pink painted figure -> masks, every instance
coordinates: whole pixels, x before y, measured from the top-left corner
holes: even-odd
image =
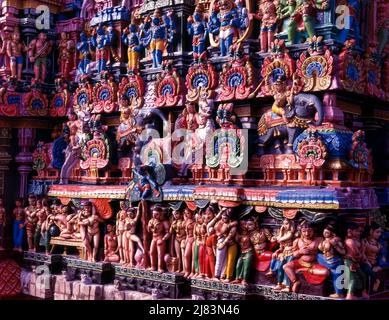
[[[185,246],[185,240],[186,236],[185,227],[185,223],[182,212],[179,210],[174,210],[172,214],[173,214],[173,221],[170,227],[170,231],[169,231],[172,236],[175,257],[179,258],[178,259],[178,271],[183,273],[183,261]]]
[[[193,252],[194,236],[194,230],[195,224],[194,215],[193,211],[188,208],[184,208],[184,222],[185,232],[186,236],[184,249],[183,258],[184,277],[188,277],[193,276],[192,267]]]
[[[121,260],[118,254],[118,238],[116,234],[115,233],[115,226],[111,224],[107,224],[107,233],[104,238],[104,262],[110,262],[117,263]]]
[[[34,237],[37,224],[38,220],[37,213],[37,207],[36,205],[37,199],[35,195],[31,194],[30,196],[29,194],[28,201],[29,205],[24,209],[26,216],[26,223],[25,223],[27,238],[29,252],[30,251],[34,250]]]
[[[86,257],[88,261],[95,262],[97,261],[97,255],[99,247],[100,233],[99,224],[105,221],[101,218],[100,218],[91,202],[86,202],[83,207],[82,214],[83,216],[78,223],[79,223],[80,227],[81,238],[86,251]],[[93,250],[91,245],[93,241]]]
[[[136,234],[137,225],[140,217],[140,212],[135,208],[129,208],[126,213],[126,217],[124,221],[124,229],[123,240],[125,263],[131,267],[135,267],[135,254],[136,252],[134,244],[137,244],[139,249],[144,253],[144,249],[141,240]]]
[[[15,29],[12,35],[12,40],[8,41],[6,48],[6,53],[10,61],[11,77],[20,81],[22,77],[23,57],[23,52],[27,52],[27,48],[21,40],[19,29]]]
[[[255,16],[259,20],[261,20],[260,39],[260,44],[261,48],[260,53],[264,53],[270,50],[271,44],[273,41],[277,26],[277,6],[279,5],[279,1],[267,0],[260,0],[258,4],[258,11]]]
[[[65,80],[69,80],[70,73],[72,66],[73,62],[73,58],[75,47],[73,40],[69,39],[69,35],[65,32],[61,32],[60,39],[58,44],[59,48],[59,51],[58,64],[60,68],[60,73],[61,75]]]
[[[124,245],[125,222],[125,220],[127,216],[127,207],[125,201],[120,201],[120,210],[117,214],[116,223],[116,232],[118,243],[118,251],[120,259],[120,262],[123,263],[125,262]]]
[[[163,208],[157,205],[152,208],[152,219],[149,221],[147,229],[152,235],[152,239],[149,252],[150,254],[151,267],[148,269],[155,271],[161,272],[161,273],[165,271],[164,264],[164,258],[166,251],[166,243],[170,236],[169,230],[170,228],[168,220],[165,220],[163,216]]]

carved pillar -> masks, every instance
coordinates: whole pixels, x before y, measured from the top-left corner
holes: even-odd
[[[19,192],[19,197],[25,197],[27,193],[28,181],[28,177],[32,169],[32,155],[31,148],[33,143],[34,137],[34,133],[35,135],[34,129],[28,128],[19,128],[18,131],[18,143],[20,151],[16,157],[15,160],[17,164],[20,177]]]
[[[3,197],[5,188],[6,174],[9,169],[8,165],[12,159],[11,154],[10,156],[9,151],[11,144],[12,132],[10,128],[0,128],[0,196]]]

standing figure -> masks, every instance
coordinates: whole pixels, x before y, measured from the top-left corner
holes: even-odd
[[[184,272],[183,264],[183,260],[185,247],[186,234],[185,227],[185,223],[182,212],[178,210],[175,210],[172,212],[173,216],[173,220],[170,229],[169,233],[171,234],[174,248],[174,253],[178,260],[178,272]]]
[[[97,70],[99,74],[103,71],[107,70],[107,62],[109,61],[110,53],[111,39],[112,33],[111,35],[104,29],[102,25],[99,25],[94,32],[91,38],[91,45],[96,49],[96,54]]]
[[[121,113],[120,122],[117,133],[116,138],[118,145],[118,151],[123,152],[128,149],[134,146],[137,138],[136,131],[137,131],[135,118],[133,117],[133,113],[131,108],[128,104],[128,99],[126,95],[122,95],[120,98],[120,109]]]
[[[239,223],[239,227],[237,237],[236,235],[236,240],[239,245],[240,249],[240,254],[236,266],[236,280],[233,281],[233,283],[240,283],[243,285],[247,285],[249,280],[254,254],[254,250],[248,228],[247,227],[247,221],[241,220]]]
[[[366,276],[361,267],[361,263],[363,262],[364,255],[364,251],[363,244],[361,240],[361,228],[358,224],[352,223],[347,227],[347,233],[345,241],[345,245],[346,253],[344,257],[345,268],[345,283],[347,287],[347,294],[346,299],[351,300],[356,299],[356,295],[358,291],[361,291],[364,298],[368,298],[366,283]]]
[[[29,205],[25,208],[26,220],[25,225],[26,229],[27,239],[29,251],[34,250],[34,240],[35,232],[38,220],[37,213],[37,209],[36,202],[37,200],[35,195],[31,194],[28,197],[28,203]]]
[[[85,33],[81,33],[80,38],[80,42],[77,43],[76,48],[80,53],[80,61],[78,65],[77,72],[78,76],[89,74],[90,70],[89,69],[89,65],[91,61],[91,57],[90,50],[91,48],[90,41],[86,35]]]
[[[13,219],[14,217],[13,226],[13,238],[14,250],[22,252],[23,241],[24,237],[24,227],[25,223],[26,215],[25,211],[23,207],[23,200],[18,198],[15,202],[15,207],[13,211]]]
[[[73,62],[73,54],[75,47],[74,42],[70,39],[69,38],[68,34],[64,32],[61,32],[60,36],[60,40],[58,44],[59,48],[59,51],[58,64],[60,67],[60,73],[64,80],[69,80],[69,77]]]
[[[42,227],[42,226],[46,220],[49,214],[50,213],[47,205],[46,200],[38,199],[36,203],[36,209],[37,223],[35,231],[34,240],[34,249],[36,253],[39,249],[41,239]]]
[[[139,27],[133,16],[133,18],[129,28],[123,29],[122,40],[123,43],[128,46],[127,54],[128,56],[128,71],[136,72],[141,68],[139,63],[140,59],[140,54],[143,49],[143,47],[140,41],[139,32]]]
[[[364,257],[364,261],[361,266],[362,269],[370,280],[373,285],[371,290],[375,293],[378,289],[380,284],[380,279],[378,278],[376,273],[382,269],[378,262],[378,258],[380,255],[382,248],[381,244],[379,242],[381,236],[383,232],[382,228],[376,223],[372,221],[371,225],[366,228],[366,234],[363,240]]]
[[[10,58],[7,52],[7,48],[9,47],[9,43],[12,41],[12,37],[10,31],[8,30],[1,30],[0,36],[1,38],[0,45],[0,56],[1,54],[0,69],[1,69],[9,71],[11,69],[10,62]]]
[[[163,208],[157,205],[152,208],[152,218],[149,222],[147,228],[148,232],[152,233],[152,240],[150,246],[150,256],[151,266],[149,269],[154,271],[158,270],[158,272],[164,272],[164,258],[166,251],[166,242],[170,236],[169,230],[170,226],[168,221],[164,219],[163,214]]]
[[[194,230],[195,224],[194,215],[193,211],[188,208],[184,208],[184,220],[185,234],[186,234],[184,250],[183,255],[183,267],[185,272],[183,276],[187,278],[193,276],[192,270],[193,258]]]
[[[34,66],[35,81],[40,82],[44,82],[46,77],[47,59],[52,50],[52,42],[49,40],[47,40],[47,34],[43,32],[40,32],[37,39],[32,40],[28,47],[28,54],[30,61]]]
[[[215,228],[217,239],[216,259],[215,272],[215,280],[225,279],[226,283],[232,280],[234,270],[236,257],[238,248],[235,239],[237,228],[237,221],[232,220],[232,208],[222,208],[223,212],[221,218],[221,220],[216,223]]]
[[[107,224],[107,233],[104,237],[104,262],[110,262],[117,263],[121,260],[118,254],[118,238],[116,234],[115,233],[115,226],[111,224]]]
[[[141,29],[141,41],[144,47],[147,47],[151,52],[152,56],[153,68],[158,68],[162,67],[163,54],[167,48],[169,27],[164,24],[162,13],[160,9],[156,9],[152,17],[146,17],[145,21]]]
[[[127,216],[127,206],[125,201],[120,201],[120,210],[117,214],[116,221],[116,232],[118,243],[118,251],[120,259],[120,263],[124,263],[125,261],[124,246],[124,241],[125,224],[125,220]]]
[[[293,260],[293,243],[295,230],[293,225],[293,221],[285,218],[283,221],[281,226],[273,240],[274,240],[279,244],[279,248],[272,254],[272,258],[269,271],[265,275],[271,277],[275,274],[277,277],[277,284],[274,290],[280,290],[290,287],[290,282],[284,271],[283,266],[287,263]]]
[[[204,223],[205,215],[203,215],[199,212],[196,216],[196,221],[194,231],[195,240],[194,243],[194,273],[195,271],[194,277],[204,277],[206,274],[205,269],[206,261],[206,250],[205,246],[206,230],[206,224]]]
[[[0,198],[0,250],[3,250],[4,248],[4,230],[6,223],[6,211],[4,207],[4,202],[3,198]]]
[[[140,211],[137,210],[137,208],[129,208],[127,211],[127,216],[124,222],[124,226],[125,230],[123,239],[124,251],[125,262],[131,267],[135,266],[135,255],[136,251],[133,243],[137,243],[139,249],[144,253],[144,249],[140,238],[136,234],[136,229],[140,216]]]
[[[204,14],[204,8],[202,4],[198,4],[195,9],[194,15],[188,17],[188,23],[187,28],[188,34],[192,37],[192,41],[193,55],[194,63],[199,63],[203,62],[206,58],[206,40],[208,33],[207,23]]]
[[[7,42],[6,53],[9,58],[10,62],[11,72],[11,77],[14,79],[21,80],[22,75],[23,59],[23,52],[27,52],[27,47],[23,44],[20,37],[20,33],[18,29],[15,29],[12,35],[12,40]]]
[[[261,20],[260,35],[260,44],[261,48],[260,53],[264,53],[269,51],[271,47],[271,43],[272,43],[274,39],[274,35],[277,27],[277,7],[280,3],[278,1],[266,0],[261,0],[258,5],[258,11],[255,17],[259,20]]]
[[[290,17],[290,21],[288,25],[288,40],[289,44],[295,44],[296,32],[299,26],[303,26],[308,35],[309,39],[315,36],[315,31],[316,9],[324,10],[328,9],[329,5],[329,0],[288,0],[288,11],[286,15]]]
[[[323,229],[323,234],[324,240],[320,243],[318,248],[323,253],[319,253],[317,258],[319,263],[329,269],[332,275],[332,280],[335,293],[330,295],[330,297],[335,298],[343,298],[343,288],[340,288],[338,279],[341,275],[341,273],[337,272],[337,268],[343,264],[342,256],[346,253],[344,246],[340,238],[335,234],[333,225],[328,225]]]
[[[215,276],[216,253],[217,237],[214,226],[215,224],[221,216],[222,212],[220,210],[218,219],[214,220],[216,211],[215,206],[211,205],[206,208],[205,214],[205,219],[207,235],[206,236],[206,254],[207,258],[206,265],[206,272],[208,277],[214,278]]]
[[[86,202],[83,207],[82,214],[83,218],[79,221],[81,237],[84,246],[86,251],[86,256],[87,260],[92,262],[96,262],[100,237],[100,233],[99,224],[105,221],[100,218],[97,214],[95,209],[91,202]],[[92,251],[91,243],[93,240],[93,249]]]
[[[220,0],[218,5],[213,8],[212,7],[211,20],[209,27],[209,32],[214,35],[218,35],[220,44],[220,56],[226,56],[231,52],[232,46],[234,42],[234,38],[238,36],[241,23],[236,6],[233,0]]]
[[[292,285],[292,291],[296,293],[299,291],[301,284],[297,277],[297,273],[302,272],[306,279],[313,284],[321,284],[329,274],[328,269],[318,264],[317,263],[318,246],[324,240],[320,237],[315,237],[313,227],[309,222],[304,222],[301,226],[301,237],[293,242],[293,257],[296,258],[283,266],[284,271],[290,280]],[[291,288],[287,288],[282,291],[287,291]]]

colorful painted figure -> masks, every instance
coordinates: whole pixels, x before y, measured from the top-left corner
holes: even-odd
[[[111,224],[107,224],[107,233],[104,237],[104,262],[110,262],[117,263],[121,260],[118,254],[118,239],[116,234],[115,233],[115,226]]]
[[[231,53],[232,46],[234,42],[234,38],[238,37],[238,32],[241,26],[241,21],[234,0],[220,0],[218,4],[212,10],[211,17],[211,21],[209,25],[209,32],[213,35],[218,35],[220,44],[220,56],[226,56]]]
[[[185,248],[186,233],[185,228],[185,223],[182,212],[179,210],[175,210],[172,212],[173,220],[171,224],[169,233],[170,233],[172,238],[174,250],[174,254],[178,261],[178,272],[184,272],[183,265],[183,260]]]
[[[239,283],[243,285],[247,285],[250,278],[254,253],[254,249],[249,232],[247,225],[247,221],[242,219],[239,223],[238,233],[236,237],[236,240],[240,247],[240,254],[236,266],[236,279],[231,283]]]
[[[136,252],[134,244],[137,244],[139,249],[144,253],[144,249],[141,240],[136,233],[137,225],[140,218],[140,211],[137,210],[137,208],[127,208],[127,215],[124,221],[124,225],[125,231],[123,235],[123,240],[125,263],[131,267],[135,266],[135,254]]]
[[[345,241],[346,255],[345,253],[344,260],[346,269],[345,270],[345,279],[347,294],[346,299],[351,300],[356,299],[358,291],[362,292],[362,297],[367,298],[369,297],[367,292],[366,283],[366,275],[361,268],[361,264],[363,260],[364,255],[363,244],[361,240],[361,235],[362,231],[360,225],[353,223],[347,227],[347,233]]]
[[[37,202],[37,198],[34,194],[30,194],[28,197],[28,206],[24,209],[25,213],[25,219],[26,217],[25,224],[28,246],[29,251],[35,250],[34,249],[34,240],[35,232],[38,220],[37,213],[37,208],[36,204]]]
[[[42,226],[50,213],[49,210],[46,200],[38,199],[36,203],[36,209],[37,223],[34,236],[34,249],[36,252],[40,250],[39,249],[40,245],[44,246],[44,242],[41,241],[42,235]]]
[[[22,252],[23,241],[24,239],[24,229],[26,217],[26,215],[25,211],[23,207],[23,199],[17,199],[15,202],[15,207],[13,211],[13,219],[14,217],[13,226],[13,238],[14,250]]]
[[[28,47],[28,54],[30,62],[34,64],[34,72],[35,76],[34,78],[36,82],[44,82],[46,77],[47,63],[48,57],[52,50],[52,42],[47,39],[47,34],[44,32],[40,32],[37,39],[32,40]]]
[[[330,297],[335,298],[344,298],[343,289],[341,285],[339,277],[343,274],[340,272],[338,267],[344,264],[342,257],[346,252],[343,244],[340,238],[335,234],[333,225],[329,224],[324,229],[323,234],[324,240],[320,243],[318,249],[323,253],[319,253],[317,259],[320,264],[328,268],[332,275],[332,280],[335,293],[330,295]]]
[[[123,43],[128,46],[127,54],[128,56],[128,70],[131,71],[136,72],[140,67],[139,63],[140,59],[140,53],[144,50],[140,40],[139,33],[139,26],[136,20],[133,18],[129,27],[123,30],[122,39]]]
[[[266,0],[261,0],[258,4],[258,11],[255,16],[259,20],[261,21],[260,34],[260,53],[264,53],[271,50],[271,46],[272,41],[273,43],[275,31],[276,33],[278,19],[277,10],[279,3],[278,1]]]
[[[147,229],[152,235],[152,239],[149,252],[151,265],[150,270],[157,271],[162,273],[165,270],[164,265],[164,259],[166,251],[166,243],[170,236],[169,230],[170,226],[168,220],[164,219],[163,214],[163,208],[157,205],[152,208],[152,219],[148,223]]]
[[[22,77],[23,57],[23,52],[27,52],[27,47],[23,44],[20,37],[20,33],[18,29],[15,29],[12,35],[12,40],[7,42],[6,53],[9,58],[10,62],[11,72],[11,77],[20,81]]]
[[[194,63],[199,63],[203,62],[206,58],[206,40],[208,33],[207,22],[204,16],[204,7],[200,4],[196,6],[194,14],[188,18],[188,22],[187,29],[188,33],[192,38],[192,43],[193,55]]]
[[[207,208],[205,212],[205,222],[207,226],[206,247],[207,260],[206,265],[206,272],[208,277],[213,278],[215,277],[216,251],[217,237],[215,230],[214,225],[216,221],[214,220],[215,216],[216,210],[215,206],[211,204]],[[214,223],[211,222],[214,221]]]
[[[184,208],[184,222],[186,238],[185,239],[185,245],[183,259],[184,277],[188,278],[189,277],[193,276],[192,265],[194,265],[193,255],[194,239],[194,232],[195,224],[194,215],[193,211],[188,208]]]
[[[95,29],[91,39],[91,45],[96,51],[97,72],[100,74],[103,71],[107,70],[107,64],[110,58],[110,47],[112,43],[113,31],[106,31],[102,25],[100,25]]]
[[[194,232],[194,238],[195,236],[194,245],[194,273],[193,278],[202,277],[206,277],[206,260],[207,260],[205,243],[206,237],[206,232],[205,215],[200,212],[196,214]]]
[[[234,273],[236,257],[237,256],[238,248],[235,238],[237,230],[237,226],[238,222],[236,220],[232,220],[232,208],[222,208],[223,212],[221,218],[221,220],[216,223],[215,228],[217,239],[216,261],[215,270],[215,280],[219,280],[224,279],[226,283],[231,281]]]
[[[279,244],[279,248],[272,254],[272,259],[270,264],[270,268],[266,275],[270,277],[276,274],[277,280],[277,285],[273,289],[277,291],[285,289],[289,291],[290,284],[290,280],[286,275],[283,266],[287,263],[293,260],[293,245],[295,230],[293,223],[293,221],[285,218],[282,222],[282,226],[281,226],[273,240],[274,240]]]
[[[152,56],[153,68],[162,68],[163,54],[167,48],[168,40],[168,27],[165,25],[161,10],[157,8],[152,16],[153,17],[147,16],[141,30],[141,41],[145,47],[147,47],[150,51]]]
[[[88,38],[85,33],[81,33],[80,38],[80,42],[77,43],[76,47],[77,49],[80,53],[80,61],[78,65],[77,72],[77,76],[85,75],[90,73],[89,65],[91,61],[91,53],[90,55],[91,47],[91,42]]]
[[[120,210],[117,214],[116,221],[116,232],[118,243],[118,252],[120,259],[120,263],[125,263],[124,242],[125,224],[125,220],[127,216],[127,209],[128,209],[125,201],[120,201]]]
[[[64,80],[69,80],[70,73],[73,63],[73,54],[75,47],[73,40],[69,39],[69,35],[65,32],[61,32],[60,39],[58,46],[59,46],[59,51],[58,64],[60,67],[60,73]]]
[[[296,293],[300,290],[301,282],[297,277],[297,273],[303,273],[304,277],[310,282],[318,284],[322,283],[326,279],[329,274],[328,269],[317,263],[318,246],[322,241],[322,237],[314,237],[314,230],[312,224],[304,221],[301,227],[301,237],[293,242],[293,255],[294,259],[283,266],[284,271],[290,280],[292,286],[291,290]]]
[[[381,280],[377,276],[377,272],[383,269],[378,262],[378,258],[380,255],[382,248],[381,243],[380,245],[379,240],[383,232],[382,228],[376,223],[372,221],[371,225],[366,228],[366,232],[365,236],[362,241],[363,245],[364,253],[364,261],[361,265],[362,270],[363,270],[369,279],[372,284],[372,291],[377,293]]]

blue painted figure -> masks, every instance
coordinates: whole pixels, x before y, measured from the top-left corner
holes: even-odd
[[[338,269],[339,266],[343,266],[345,261],[340,257],[346,253],[345,248],[340,238],[336,236],[333,225],[328,225],[324,228],[323,235],[324,239],[319,245],[319,250],[323,252],[318,254],[317,259],[318,263],[324,266],[330,270],[332,276],[332,280],[335,293],[330,295],[330,297],[335,298],[344,298],[343,286],[341,285],[339,277],[342,275],[341,268]]]
[[[81,33],[80,38],[81,42],[77,43],[76,49],[80,52],[80,63],[79,61],[77,72],[79,76],[81,75],[88,74],[89,72],[89,65],[91,61],[90,54],[90,42],[87,36],[83,33]]]
[[[236,5],[233,0],[219,0],[219,5],[215,5],[212,9],[211,17],[211,21],[209,27],[209,32],[214,35],[218,35],[220,44],[220,56],[226,56],[232,51],[231,48],[234,42],[234,38],[239,37],[239,30],[241,27],[241,21]]]
[[[208,32],[206,20],[204,17],[204,7],[201,5],[197,5],[194,14],[188,18],[188,23],[187,28],[188,34],[192,37],[193,57],[195,63],[204,61],[206,57],[206,39]]]
[[[114,34],[112,29],[107,31],[102,27],[104,26],[99,25],[91,38],[91,42],[92,46],[96,51],[96,55],[97,69],[98,73],[107,70],[107,63],[109,59],[110,55],[110,46],[113,40]]]
[[[273,240],[279,244],[279,249],[273,253],[269,271],[265,274],[269,277],[275,275],[277,279],[277,284],[274,288],[274,290],[289,291],[290,285],[290,281],[285,272],[283,268],[284,265],[293,260],[293,244],[295,229],[293,225],[293,221],[288,219],[284,219],[280,228],[277,234]]]
[[[153,64],[153,68],[158,68],[162,67],[163,54],[166,49],[168,44],[168,40],[172,40],[173,35],[173,31],[170,29],[175,25],[171,21],[169,17],[163,17],[161,11],[158,9],[156,9],[152,17],[147,17],[141,29],[141,41],[143,46],[148,48],[151,51]]]
[[[132,21],[131,25],[123,31],[122,38],[123,43],[129,47],[127,52],[128,58],[128,70],[139,70],[140,65],[139,64],[140,58],[140,54],[143,49],[143,47],[140,41],[139,32],[139,28],[135,21]]]

